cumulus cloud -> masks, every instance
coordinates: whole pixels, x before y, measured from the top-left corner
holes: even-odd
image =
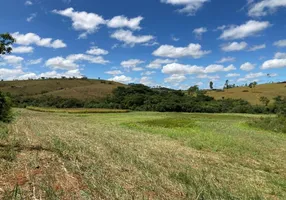
[[[213,76],[210,76],[206,74],[201,74],[197,76],[197,78],[202,79],[207,79],[215,81],[215,80],[219,80],[220,78],[221,77],[217,75]]]
[[[216,62],[219,63],[223,63],[232,62],[236,61],[236,58],[234,57],[224,57],[220,60]]]
[[[169,83],[180,83],[186,80],[186,77],[183,75],[178,74],[174,74],[169,77],[164,79],[164,82]]]
[[[212,52],[210,51],[205,51],[200,48],[202,48],[200,44],[195,44],[191,43],[186,47],[177,47],[170,45],[164,45],[160,46],[157,50],[156,49],[153,53],[154,56],[165,57],[172,58],[191,57],[195,58],[196,59],[208,54]]]
[[[125,84],[133,82],[133,79],[130,77],[123,75],[119,76],[116,76],[112,78],[108,79],[108,80],[122,83],[126,83]]]
[[[111,75],[113,75],[114,76],[123,74],[123,72],[119,70],[110,70],[112,71],[107,71],[104,73]]]
[[[109,52],[108,51],[95,46],[93,47],[85,53],[88,53],[86,54],[97,55],[107,55]]]
[[[1,79],[10,80],[16,79],[21,75],[25,73],[21,70],[23,69],[18,68],[14,69],[0,68],[0,77]]]
[[[162,68],[162,65],[165,64],[169,64],[175,62],[176,62],[176,60],[166,59],[157,59],[153,61],[148,65],[147,64],[147,68],[154,69],[158,69]]]
[[[207,66],[204,70],[204,73],[212,73],[221,72],[225,71],[225,72],[229,71],[236,70],[235,66],[233,65],[229,65],[229,66],[225,68],[223,65],[218,65],[215,64]]]
[[[126,69],[129,70],[131,69],[133,71],[141,71],[144,69],[140,67],[137,66],[139,65],[143,63],[144,63],[144,61],[137,59],[131,59],[129,60],[123,61],[121,62],[121,66]]]
[[[135,18],[128,19],[127,17],[123,16],[116,16],[107,22],[107,26],[111,28],[123,28],[125,27],[134,30],[141,30],[140,23],[144,18],[140,16],[139,16]]]
[[[74,70],[78,69],[80,65],[79,66],[76,62],[82,61],[86,61],[90,63],[101,64],[105,64],[109,62],[100,56],[95,57],[95,56],[88,55],[84,54],[73,54],[66,57],[67,58],[59,57],[55,57],[47,60],[45,64],[46,66],[51,68],[53,69],[70,70]]]
[[[142,72],[141,75],[144,76],[149,76],[156,73],[155,71],[145,71],[147,72]]]
[[[240,51],[245,49],[248,45],[246,42],[231,42],[233,43],[223,44],[221,47],[222,50],[226,52],[236,51]]]
[[[204,32],[205,34],[207,32],[207,28],[203,27],[200,28],[197,28],[193,30],[193,32],[198,39],[202,39],[201,38]]]
[[[286,53],[277,52],[274,57],[276,59],[286,59]]]
[[[12,55],[1,55],[0,58],[2,58],[3,62],[9,65],[12,65],[17,67],[21,65],[21,64],[24,59],[24,58],[18,56]]]
[[[222,35],[221,33],[220,39],[229,40],[241,39],[255,35],[260,32],[271,26],[269,22],[267,21],[263,21],[261,22],[253,20],[251,20],[247,22],[246,23],[239,26],[231,26],[230,28],[226,29],[224,29]]]
[[[197,74],[202,73],[204,72],[204,68],[199,66],[194,65],[194,66],[189,65],[185,65],[177,63],[172,63],[164,66],[162,70],[162,73],[167,74],[179,74],[183,75],[184,74]]]
[[[241,75],[237,73],[230,73],[225,76],[227,77],[239,77]]]
[[[142,76],[139,82],[144,85],[150,86],[155,85],[155,84],[152,79],[152,78],[147,76],[143,76],[143,78]]]
[[[286,67],[286,58],[282,59],[276,59],[268,60],[263,63],[261,67],[261,69],[265,69],[263,70],[267,69],[282,68]]]
[[[17,47],[13,47],[13,48],[12,52],[17,54],[17,53],[21,54],[26,53],[33,53],[34,48],[30,46],[19,46]]]
[[[161,0],[162,3],[170,4],[176,6],[183,6],[183,8],[176,10],[181,13],[185,13],[189,15],[195,15],[198,10],[204,5],[204,3],[211,1],[209,0]]]
[[[274,45],[278,47],[286,47],[286,40],[281,40],[274,42],[273,46]]]
[[[64,10],[53,10],[52,12],[63,16],[68,17],[72,20],[73,23],[72,24],[73,28],[78,31],[84,31],[84,33],[80,35],[80,38],[83,38],[87,36],[87,34],[90,34],[96,32],[99,28],[100,25],[105,24],[106,24],[106,20],[101,16],[95,13],[88,13],[84,11],[80,12],[74,11],[74,9],[72,8],[68,8]]]
[[[132,34],[134,33],[128,30],[117,30],[111,35],[111,39],[112,38],[116,39],[122,42],[126,45],[133,46],[137,44],[142,44],[147,43],[156,38],[153,37],[155,36],[149,35],[142,35],[136,36]]]
[[[39,46],[51,48],[55,48],[55,49],[60,48],[64,48],[67,46],[62,40],[56,39],[58,40],[54,40],[51,38],[42,38],[36,34],[34,33],[21,34],[18,32],[16,32],[11,35],[16,39],[16,44],[23,45],[31,45],[33,44]]]
[[[254,4],[251,4],[250,9],[249,7],[248,15],[254,17],[266,16],[266,15],[274,13],[278,8],[282,7],[286,7],[286,0],[263,0]]]
[[[34,65],[42,63],[42,58],[38,58],[40,59],[30,60],[25,64],[30,65]]]
[[[252,46],[252,47],[247,50],[249,51],[256,51],[261,49],[265,49],[266,47],[266,45],[264,44],[260,45],[258,45]]]
[[[255,68],[255,64],[252,64],[248,62],[247,62],[243,64],[242,64],[240,68],[241,70],[246,71],[250,71],[254,69]]]

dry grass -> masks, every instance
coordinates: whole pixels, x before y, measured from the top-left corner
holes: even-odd
[[[10,160],[0,158],[0,199],[11,199],[11,194],[23,199],[286,199],[286,194],[286,137],[282,134],[253,129],[245,124],[253,116],[231,115],[189,114],[133,112],[122,114],[97,114],[75,115],[60,113],[52,113],[36,112],[24,109],[19,111],[18,118],[8,128],[10,133],[0,140],[0,151],[4,151],[13,155]],[[186,119],[190,121],[191,126],[180,126],[181,122],[186,123]],[[169,126],[164,125],[170,122]]]
[[[18,95],[26,97],[38,97],[44,94],[47,95],[59,96],[63,98],[74,98],[82,100],[89,99],[100,99],[105,97],[111,94],[112,90],[119,86],[123,86],[123,84],[118,83],[110,81],[96,80],[78,80],[80,79],[72,80],[67,80],[60,79],[58,80],[34,80],[12,81],[6,81],[0,82],[0,90],[5,92],[9,92],[14,95]]]
[[[259,102],[260,97],[264,96],[271,100],[275,97],[280,95],[286,97],[286,84],[262,84],[264,85],[259,85],[255,88],[243,87],[234,88],[225,90],[224,92],[208,91],[208,95],[213,97],[216,99],[222,99],[222,97],[228,98],[239,99],[243,99],[248,101],[252,104],[261,104],[260,100]],[[242,92],[245,91],[248,90],[248,92]]]
[[[59,113],[67,113],[76,114],[93,113],[125,113],[129,112],[128,110],[114,109],[110,109],[92,108],[70,108],[64,109],[50,108],[32,107],[27,107],[26,109],[34,111],[44,112]]]

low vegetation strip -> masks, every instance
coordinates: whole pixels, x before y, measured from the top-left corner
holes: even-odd
[[[34,111],[44,112],[59,113],[72,113],[74,114],[79,113],[77,114],[84,113],[125,113],[129,112],[128,110],[116,109],[110,109],[92,108],[69,108],[64,109],[50,108],[32,107],[26,107],[26,109]]]
[[[286,135],[265,130],[250,127],[247,123],[257,115],[209,114],[167,113],[149,112],[130,112],[123,115],[118,113],[81,115],[73,114],[66,115],[46,112],[41,113],[25,109],[17,109],[18,115],[14,122],[8,125],[8,129],[4,129],[0,142],[0,199],[173,199],[274,199],[286,200],[286,165],[285,161],[286,143]]]

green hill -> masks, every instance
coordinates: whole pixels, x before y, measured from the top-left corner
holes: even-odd
[[[38,97],[44,95],[49,95],[58,96],[64,98],[75,98],[80,100],[93,99],[100,99],[105,97],[110,94],[111,94],[112,90],[120,86],[124,86],[123,84],[111,81],[99,80],[94,80],[88,79],[90,80],[80,79],[47,79],[43,80],[34,80],[12,81],[0,81],[0,91],[7,92],[11,93],[12,95],[26,97]]]
[[[209,91],[208,90],[207,95],[214,97],[215,99],[230,98],[236,99],[240,99],[240,98],[248,101],[252,104],[261,104],[260,100],[259,102],[260,97],[264,96],[271,100],[275,97],[279,96],[286,97],[286,83],[273,83],[271,84],[264,84],[258,85],[254,88],[244,87],[239,87],[228,89],[223,90],[225,91]]]

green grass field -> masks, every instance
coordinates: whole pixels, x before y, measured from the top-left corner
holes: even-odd
[[[17,109],[15,121],[5,130],[5,125],[0,124],[0,199],[172,199],[286,199],[286,134],[274,133],[250,127],[246,124],[251,120],[262,116],[235,114],[201,114],[136,112],[124,113],[94,114],[74,114],[39,112],[23,109]]]

